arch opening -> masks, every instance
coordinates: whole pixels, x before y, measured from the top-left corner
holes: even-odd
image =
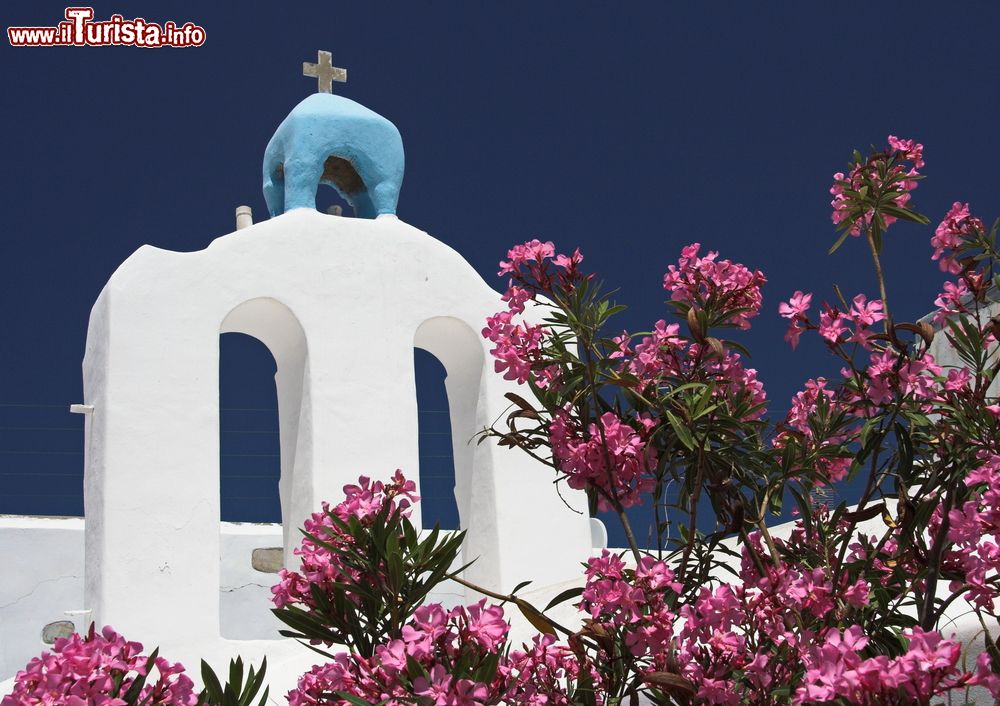
[[[324,162],[322,175],[317,186],[316,208],[324,213],[330,213],[331,206],[341,206],[343,216],[348,212],[344,205],[350,207],[350,215],[354,217],[374,217],[374,207],[366,184],[354,165],[350,160],[331,153]]]
[[[315,201],[317,210],[324,214],[351,217],[357,217],[357,210],[350,195],[365,191],[365,184],[351,162],[345,159],[331,155],[325,162],[323,175],[317,185]]]
[[[309,457],[311,439],[303,410],[308,404],[308,364],[305,332],[289,308],[273,298],[257,298],[245,302],[231,310],[220,325],[219,375],[220,393],[220,516],[227,524],[220,526],[220,634],[227,639],[278,639],[278,623],[270,614],[270,586],[291,555],[289,544],[297,545],[300,508],[311,506],[311,482],[307,469],[297,467],[297,459]],[[249,609],[260,613],[260,621],[244,620]]]
[[[465,529],[469,528],[473,464],[476,447],[473,438],[481,426],[479,418],[479,402],[484,352],[478,336],[465,322],[451,317],[434,317],[423,322],[415,332],[414,347],[429,354],[438,361],[445,374],[443,381],[448,413],[435,416],[445,417],[450,435],[451,456],[454,470],[454,495],[458,516],[458,527]],[[424,521],[423,526],[432,526],[433,522]],[[421,415],[421,424],[430,415]],[[421,457],[423,457],[423,439],[421,439]],[[423,458],[421,458],[421,477],[423,474]],[[442,420],[434,424],[445,424]]]
[[[455,471],[453,443],[447,392],[445,385],[446,371],[442,363],[432,354],[420,348],[414,348],[414,365],[418,414],[418,446],[421,523],[424,528],[438,526],[442,529],[454,530],[459,528],[459,517],[455,494]]]
[[[270,351],[260,340],[246,334],[231,332],[220,335],[219,377],[220,395],[220,519],[225,522],[281,523],[281,512],[278,490],[280,471],[280,447],[275,380],[276,364]]]

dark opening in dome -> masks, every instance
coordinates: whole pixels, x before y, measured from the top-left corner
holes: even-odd
[[[323,175],[321,181],[335,187],[344,195],[351,195],[359,193],[366,189],[364,182],[352,163],[348,160],[331,154],[325,161]]]

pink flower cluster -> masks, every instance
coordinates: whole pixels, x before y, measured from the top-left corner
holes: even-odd
[[[816,470],[816,481],[826,485],[844,479],[851,466],[851,458],[840,454],[841,447],[850,439],[851,434],[844,429],[817,437],[813,423],[821,402],[826,406],[828,418],[846,410],[844,403],[837,399],[835,391],[827,386],[827,380],[823,377],[806,381],[805,389],[798,392],[792,399],[791,406],[785,420],[785,427],[796,432],[804,447],[804,455],[812,461],[806,465]],[[772,444],[777,448],[784,448],[789,442],[789,431],[782,430],[774,437]]]
[[[664,276],[663,287],[670,292],[672,300],[705,309],[731,313],[723,322],[745,329],[750,327],[749,320],[758,314],[762,303],[761,286],[767,282],[761,271],[752,271],[743,265],[726,260],[718,260],[718,253],[712,250],[703,257],[698,256],[700,244],[694,243],[683,248],[677,264],[668,266],[668,271]]]
[[[488,318],[486,326],[481,333],[496,346],[490,351],[495,359],[495,372],[504,373],[504,379],[517,381],[518,384],[524,384],[542,359],[540,346],[545,334],[541,325],[529,325],[522,322],[514,322],[514,311],[501,311]]]
[[[969,240],[971,236],[981,235],[986,230],[981,220],[970,215],[968,203],[955,202],[942,221],[936,228],[935,233],[930,242],[934,250],[932,260],[939,261],[940,270],[953,274],[957,274],[962,271],[962,267],[955,258],[958,249]]]
[[[418,501],[415,483],[405,478],[400,470],[396,470],[388,484],[361,476],[359,484],[344,486],[345,500],[332,508],[324,502],[322,512],[314,513],[304,524],[307,533],[333,545],[348,543],[350,539],[331,520],[330,513],[345,522],[352,517],[369,524],[387,506],[391,512],[398,507],[407,516],[412,503]],[[336,582],[363,580],[342,566],[337,555],[306,536],[294,553],[302,558],[299,572],[282,569],[279,573],[279,582],[271,588],[273,604],[279,608],[295,604],[315,608],[310,586],[314,585],[328,593]]]
[[[966,262],[974,263],[975,250],[982,247],[981,242],[985,234],[985,226],[981,220],[971,215],[967,203],[955,202],[943,220],[937,227],[931,241],[934,251],[931,259],[938,260],[942,270],[959,276],[956,281],[944,283],[943,290],[934,302],[937,307],[933,319],[936,325],[943,326],[946,321],[971,310],[977,302],[981,302],[985,293],[989,288],[990,283],[984,272],[972,267],[966,267],[956,259],[964,250],[967,256]]]
[[[779,307],[779,316],[791,320],[784,339],[795,349],[803,332],[814,328],[829,345],[835,346],[847,343],[855,343],[867,349],[871,348],[870,339],[872,335],[871,326],[885,319],[883,303],[879,300],[868,300],[864,294],[856,294],[848,311],[841,311],[828,304],[824,304],[818,323],[814,325],[810,320],[807,313],[811,303],[813,294],[796,291],[788,302],[780,302]]]
[[[554,245],[551,241],[543,242],[535,239],[515,246],[507,252],[509,260],[500,262],[499,276],[511,275],[511,285],[519,284],[532,293],[551,291],[557,282],[564,288],[570,286],[584,278],[579,269],[579,265],[584,259],[578,248],[570,255],[556,254]]]
[[[541,347],[548,332],[542,326],[516,321],[514,317],[524,313],[526,303],[542,295],[551,295],[555,289],[570,291],[587,278],[578,268],[584,257],[577,248],[572,255],[556,254],[554,244],[535,239],[509,249],[508,260],[500,261],[499,276],[510,275],[509,287],[502,297],[509,308],[488,318],[481,335],[495,344],[491,352],[495,359],[495,371],[504,373],[504,378],[523,384],[532,376],[542,388],[556,383],[558,378],[558,366],[546,365]]]
[[[744,418],[755,419],[763,415],[765,411],[762,406],[766,400],[766,393],[755,369],[744,367],[742,357],[736,352],[725,350],[722,356],[715,355],[709,346],[688,341],[679,335],[679,325],[659,320],[650,335],[644,337],[631,349],[631,337],[626,332],[613,340],[618,347],[608,358],[621,360],[621,369],[636,377],[639,389],[666,387],[692,381],[715,383],[715,399],[732,407],[744,406],[754,410]]]
[[[936,325],[943,326],[946,320],[959,314],[967,311],[966,304],[971,297],[971,291],[966,283],[965,278],[961,278],[956,282],[945,282],[942,291],[935,300],[936,309],[933,315],[933,320]]]
[[[585,573],[587,581],[579,606],[597,624],[607,631],[625,628],[627,647],[635,657],[661,653],[672,645],[676,615],[667,602],[671,593],[676,597],[683,589],[683,585],[676,581],[674,573],[666,563],[644,555],[635,570],[627,569],[621,557],[604,550],[601,556],[589,559]]]
[[[883,654],[863,659],[860,654],[870,641],[856,624],[843,631],[831,630],[822,642],[812,645],[805,653],[806,674],[803,681],[796,691],[792,704],[824,702],[842,698],[853,704],[924,703],[949,691],[976,685],[986,686],[995,692],[1000,681],[989,669],[989,654],[983,653],[979,661],[977,673],[963,672],[957,666],[961,651],[960,642],[945,639],[937,631],[925,632],[916,626],[905,633],[909,643],[906,653],[891,659]]]
[[[871,353],[870,363],[864,372],[863,395],[856,398],[857,402],[870,409],[884,404],[895,398],[911,396],[918,402],[927,402],[937,399],[940,394],[939,380],[944,370],[935,363],[934,357],[928,352],[924,352],[912,358],[892,350]],[[844,376],[851,376],[850,371],[844,370]]]
[[[369,703],[383,703],[389,706],[401,706],[416,703],[437,706],[484,706],[488,704],[567,704],[567,679],[576,675],[575,661],[567,648],[555,646],[551,637],[538,636],[531,648],[506,654],[508,626],[501,606],[487,605],[485,599],[476,604],[447,611],[439,604],[428,604],[417,609],[400,638],[378,646],[372,658],[367,659],[356,654],[340,653],[329,663],[315,667],[301,677],[296,688],[288,694],[289,706],[318,706],[340,701],[334,694],[343,692]]]
[[[502,660],[498,668],[499,687],[495,690],[502,695],[502,703],[514,706],[569,706],[580,702],[572,698],[571,686],[585,672],[599,695],[600,681],[590,664],[582,663],[577,654],[564,645],[557,644],[553,635],[543,634],[534,637],[530,646],[524,645],[520,650],[512,650],[506,659]],[[598,695],[597,704],[602,703]]]
[[[509,626],[503,619],[503,610],[498,606],[485,607],[485,599],[478,604],[446,611],[440,604],[428,604],[417,609],[400,638],[377,647],[375,654],[370,660],[355,654],[339,653],[332,663],[315,667],[300,678],[297,688],[288,694],[289,706],[310,706],[329,703],[325,697],[332,692],[346,692],[370,702],[407,703],[412,693],[438,706],[472,706],[486,703],[491,695],[488,685],[454,677],[445,666],[466,655],[480,661],[505,642]],[[420,674],[410,674],[410,659],[424,668]]]
[[[779,316],[791,320],[784,339],[790,344],[793,350],[797,347],[802,333],[807,329],[809,322],[807,313],[811,303],[813,294],[796,291],[787,303],[783,302],[779,303]]]
[[[982,465],[968,475],[964,483],[974,491],[972,497],[948,513],[948,540],[953,543],[944,556],[945,565],[964,578],[952,581],[950,590],[958,590],[964,585],[969,592],[969,600],[979,608],[996,616],[996,601],[1000,594],[1000,519],[1000,455],[982,453]],[[936,517],[932,529],[940,525],[940,517]]]
[[[830,190],[834,198],[831,203],[833,223],[839,224],[850,219],[849,233],[854,236],[860,235],[862,226],[870,225],[874,216],[874,208],[870,202],[883,188],[889,188],[889,193],[898,192],[898,196],[891,199],[896,208],[905,208],[911,198],[911,191],[917,187],[919,171],[924,165],[922,144],[888,135],[889,148],[885,151],[874,153],[864,161],[857,160],[847,176],[840,172],[833,174],[834,183]],[[887,227],[897,220],[896,216],[881,213],[882,219]],[[906,161],[912,165],[907,170]]]
[[[142,653],[142,644],[127,641],[108,626],[98,634],[92,629],[86,638],[76,634],[57,640],[53,649],[31,660],[24,670],[15,675],[13,692],[0,701],[0,706],[125,706],[130,703],[122,699],[138,677],[146,676],[146,682],[133,703],[145,706],[192,706],[198,702],[191,679],[187,677],[181,664],[169,662],[158,655],[153,664],[157,672],[155,680],[147,672],[149,657]]]
[[[559,470],[567,476],[567,483],[571,488],[582,489],[591,486],[599,489],[598,505],[601,510],[612,510],[615,504],[609,500],[614,497],[624,508],[641,503],[642,495],[652,489],[654,484],[651,474],[656,465],[655,451],[647,442],[648,433],[656,424],[646,416],[637,419],[638,431],[611,412],[607,412],[598,420],[588,425],[585,433],[567,413],[558,413],[553,417],[549,429],[551,448]]]
[[[641,673],[672,673],[689,684],[699,704],[774,704],[772,692],[777,686],[793,683],[804,668],[808,671],[797,704],[809,699],[824,700],[848,693],[825,695],[820,690],[827,675],[812,645],[838,644],[838,629],[826,627],[828,622],[849,621],[854,612],[868,605],[871,586],[861,578],[849,584],[845,573],[837,587],[831,582],[829,568],[776,564],[765,554],[759,534],[752,536],[752,549],[766,562],[763,576],[744,547],[741,583],[721,583],[713,587],[703,586],[693,600],[678,600],[683,588],[666,563],[644,556],[636,569],[628,569],[620,557],[606,551],[588,562],[586,586],[579,607],[591,617],[585,633],[596,635],[620,635]],[[923,643],[912,642],[910,654],[890,663],[900,686],[908,676],[916,694],[930,693],[915,668]],[[800,525],[787,544],[788,555],[806,556],[805,533]],[[957,679],[933,681],[933,685],[974,683],[971,675],[960,675],[953,669],[946,674]],[[615,656],[597,653],[595,665]],[[801,617],[798,625],[787,617],[793,614]],[[934,645],[934,634],[922,636]]]

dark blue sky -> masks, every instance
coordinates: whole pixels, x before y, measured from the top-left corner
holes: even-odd
[[[695,240],[767,273],[764,313],[743,338],[778,410],[808,376],[837,373],[821,346],[807,338],[794,354],[783,342],[777,303],[799,288],[830,298],[834,281],[848,294],[876,292],[866,253],[857,240],[827,257],[833,238],[827,189],[853,148],[883,143],[888,132],[924,142],[927,177],[915,194],[915,204],[937,222],[954,199],[968,200],[985,221],[1000,213],[995,177],[1000,151],[997,33],[1000,7],[985,3],[685,3],[406,3],[328,2],[271,3],[262,11],[240,3],[122,2],[94,7],[98,20],[115,13],[157,21],[193,21],[207,29],[206,45],[185,50],[122,48],[14,48],[0,41],[3,92],[3,286],[6,326],[0,354],[0,480],[9,491],[0,511],[59,512],[79,486],[79,421],[62,410],[82,398],[80,369],[89,309],[114,268],[143,243],[179,251],[196,250],[233,229],[233,209],[246,202],[263,218],[260,167],[264,146],[278,123],[316,84],[301,76],[301,63],[327,48],[351,80],[334,89],[395,121],[403,136],[408,161],[398,215],[455,247],[496,287],[495,265],[511,243],[537,237],[584,250],[587,265],[621,290],[623,328],[643,329],[664,314],[661,274],[682,246]],[[930,260],[929,230],[901,224],[888,233],[886,267],[897,320],[926,314],[944,278]],[[51,25],[61,20],[64,4],[6,1],[0,13],[4,25]],[[263,387],[243,383],[238,370],[223,401],[238,408],[268,407]],[[260,417],[230,419],[235,431],[254,431]],[[232,353],[248,369],[267,365],[249,354]],[[234,437],[223,451],[259,453]]]

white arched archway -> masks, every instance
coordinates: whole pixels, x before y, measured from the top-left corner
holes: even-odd
[[[283,522],[283,538],[286,566],[293,560],[292,551],[301,539],[292,518],[304,517],[314,507],[313,488],[310,474],[305,470],[311,457],[312,435],[308,401],[309,390],[308,381],[309,371],[308,348],[305,331],[296,316],[286,305],[271,297],[259,297],[244,302],[231,310],[220,324],[220,333],[242,333],[260,340],[270,351],[276,363],[275,383],[277,395],[280,444],[280,470],[279,492]]]
[[[476,333],[464,322],[456,318],[442,316],[426,320],[418,328],[414,337],[414,346],[434,355],[446,369],[445,385],[448,399],[455,474],[455,493],[461,528],[468,529],[470,521],[471,489],[475,447],[471,440],[479,430],[477,415],[484,362],[483,347]]]

